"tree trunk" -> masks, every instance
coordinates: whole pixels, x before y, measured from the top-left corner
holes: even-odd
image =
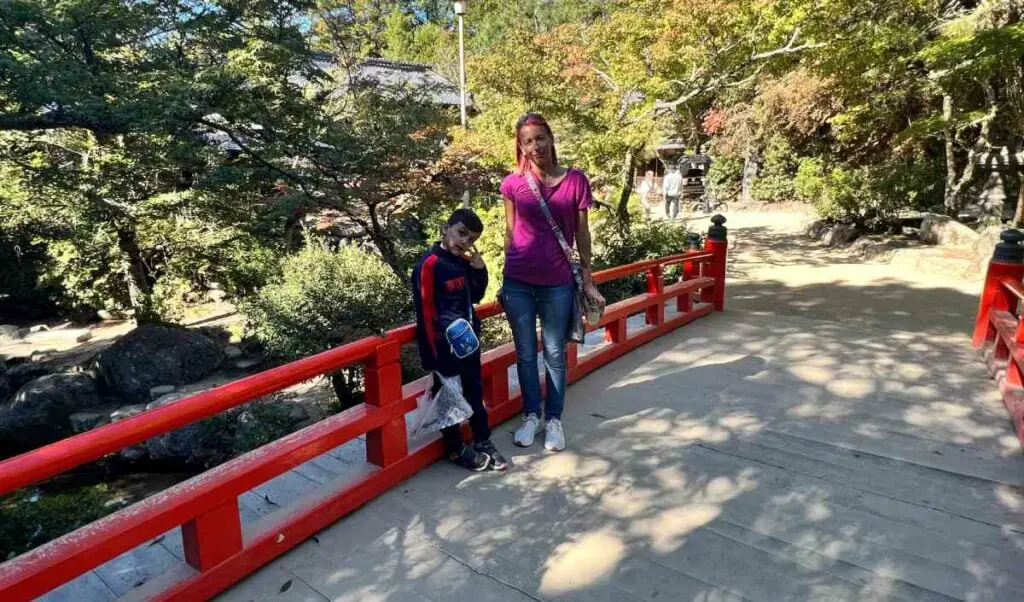
[[[134,317],[137,324],[158,321],[152,302],[152,289],[149,282],[146,269],[138,243],[137,234],[133,226],[122,226],[117,229],[118,247],[121,252],[122,269],[128,291],[131,307],[134,311]]]
[[[758,166],[758,160],[750,149],[744,156],[744,164],[741,179],[741,192],[740,199],[742,204],[749,204],[752,200],[752,187],[754,182],[757,178]]]
[[[981,83],[990,109],[982,119],[978,138],[968,151],[963,171],[958,178],[954,153],[954,141],[952,129],[953,105],[952,97],[948,93],[943,95],[943,117],[946,122],[945,135],[947,172],[944,199],[945,210],[950,217],[956,218],[964,205],[965,196],[975,177],[978,155],[991,148],[990,140],[991,126],[999,111],[999,106],[994,88],[988,80]]]
[[[394,241],[388,237],[376,211],[376,207],[372,205],[368,209],[370,221],[368,230],[371,240],[377,248],[380,253],[383,260],[399,278],[403,282],[408,283],[410,275],[403,271],[399,257]]]
[[[955,217],[958,211],[957,202],[957,173],[955,157],[954,132],[952,123],[953,113],[953,100],[951,94],[943,94],[943,120],[945,124],[944,132],[946,171],[944,194],[944,204],[945,212],[952,217]]]
[[[616,214],[620,227],[628,230],[630,221],[628,210],[628,203],[633,190],[633,183],[635,176],[635,162],[636,150],[631,148],[627,152],[624,159],[622,188],[617,205]]]

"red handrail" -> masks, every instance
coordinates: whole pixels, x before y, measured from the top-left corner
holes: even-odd
[[[76,435],[0,462],[0,496],[29,484],[41,481],[116,451],[216,414],[236,406],[331,371],[366,360],[372,355],[383,339],[374,337],[363,339],[187,397],[173,404],[151,410],[130,418]]]
[[[126,447],[324,373],[360,363],[366,367],[366,403],[316,423],[0,565],[0,599],[20,600],[35,597],[175,526],[181,525],[187,561],[197,572],[177,583],[166,584],[150,593],[154,599],[194,599],[216,593],[315,532],[439,458],[443,452],[437,441],[412,451],[406,449],[405,414],[415,409],[415,400],[402,394],[399,347],[414,340],[414,326],[408,325],[387,332],[383,337],[370,337],[194,395],[167,406],[51,444],[0,463],[0,495],[47,478]],[[575,345],[569,348],[569,377],[571,382],[641,344],[712,311],[711,305],[695,306],[693,295],[699,291],[703,300],[720,310],[725,288],[725,241],[708,241],[709,252],[695,251],[608,269],[594,275],[598,283],[647,271],[649,292],[611,306],[602,323],[610,345],[578,362]],[[339,490],[324,493],[310,504],[268,522],[261,520],[263,530],[243,540],[236,496],[362,434],[367,434],[367,459],[380,468]],[[515,361],[511,344],[485,355],[484,388],[493,423],[504,421],[519,411],[520,399],[509,395],[506,368]],[[661,267],[684,262],[684,281],[665,288]],[[645,311],[649,327],[627,338],[626,318]],[[482,318],[501,314],[501,305],[491,302],[476,308]],[[664,303],[674,297],[680,314],[666,321]],[[707,264],[709,269],[695,269],[696,264]]]
[[[1024,284],[1019,280],[1011,278],[1004,278],[999,281],[1002,287],[1015,296],[1020,301],[1024,301]]]

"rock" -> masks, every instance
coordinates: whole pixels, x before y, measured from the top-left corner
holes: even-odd
[[[47,325],[39,324],[41,325],[36,325],[29,328],[29,332],[33,334],[50,330]]]
[[[0,325],[0,344],[5,344],[20,341],[22,338],[20,330],[17,326],[11,325]]]
[[[233,365],[237,368],[241,370],[249,370],[255,367],[259,366],[263,363],[261,359],[247,358],[249,359],[243,359],[236,361]]]
[[[75,341],[79,343],[83,343],[88,341],[92,339],[93,335],[92,331],[86,331],[76,336]]]
[[[30,357],[30,361],[35,362],[43,362],[53,358],[54,355],[58,353],[58,351],[54,349],[45,349],[41,350],[37,350],[32,353]]]
[[[848,224],[837,224],[828,230],[822,239],[823,244],[830,246],[840,246],[848,244],[855,240],[858,236],[858,232],[855,226]]]
[[[161,386],[152,387],[150,390],[150,395],[151,399],[156,400],[161,397],[173,393],[177,387],[173,385],[159,385]]]
[[[220,290],[211,290],[207,292],[207,296],[211,301],[218,302],[223,301],[228,295],[226,291]]]
[[[931,244],[952,247],[970,248],[977,242],[979,235],[969,227],[946,216],[935,214],[926,214],[923,218],[920,231],[920,239],[927,244]]]
[[[132,404],[134,405],[123,406],[112,412],[109,417],[111,422],[113,423],[139,415],[147,410],[147,405],[143,404]]]
[[[231,359],[235,359],[242,356],[243,354],[242,350],[234,345],[224,348],[224,354],[226,358]]]
[[[183,391],[178,391],[165,394],[155,399],[146,406],[146,409],[149,410],[167,405],[193,395],[194,393]]]
[[[81,433],[104,425],[110,423],[110,411],[86,411],[84,412],[77,412],[70,415],[69,418],[70,427],[74,433]]]
[[[167,384],[182,385],[194,382],[215,371],[222,361],[223,355],[219,347],[207,337],[182,328],[152,325],[143,325],[130,332],[101,354],[98,360],[98,366],[107,384],[128,402],[142,403],[150,400],[150,391],[153,387]]]
[[[812,240],[820,240],[829,230],[831,226],[826,220],[815,220],[809,224],[805,229],[805,235]]]
[[[1000,225],[987,226],[979,232],[977,238],[972,245],[971,249],[975,257],[981,257],[987,260],[993,254],[995,247],[1000,241],[1000,235],[1006,228]]]
[[[0,376],[0,406],[12,396],[17,391],[28,383],[41,377],[55,373],[56,369],[54,367],[44,364],[38,364],[30,362],[12,367]]]
[[[97,317],[102,321],[112,321],[116,319],[113,314],[106,310],[102,309],[97,311]]]
[[[56,441],[72,434],[70,416],[74,413],[98,407],[102,402],[94,380],[85,373],[69,374],[52,374],[38,378],[26,384],[18,390],[12,401],[0,410],[0,444],[4,453],[18,453]]]

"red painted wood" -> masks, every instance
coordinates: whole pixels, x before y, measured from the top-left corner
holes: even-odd
[[[320,375],[360,361],[372,354],[382,339],[367,338],[191,396],[173,404],[145,412],[137,416],[89,431],[0,462],[0,495],[46,479],[129,446],[142,442],[154,436],[173,430],[252,400]]]
[[[383,425],[415,408],[415,402],[404,402],[379,409],[360,405],[328,418],[239,457],[122,510],[28,552],[0,566],[0,600],[32,599],[105,562],[202,514],[206,511],[259,485],[374,428]]]
[[[605,337],[604,339],[606,343],[617,344],[624,342],[626,340],[627,328],[627,321],[625,317],[621,317],[605,326]]]
[[[655,265],[648,270],[647,277],[647,287],[648,295],[654,296],[655,299],[661,299],[664,292],[664,277],[661,265]],[[659,302],[647,307],[645,314],[645,320],[648,325],[659,325],[664,322],[665,312],[663,303]]]
[[[199,516],[183,524],[181,528],[185,558],[189,565],[200,571],[208,570],[242,550],[242,531],[237,498],[231,498]]]
[[[365,385],[365,402],[368,406],[381,408],[400,403],[402,399],[402,384],[401,367],[399,363],[401,347],[397,342],[390,341],[379,346],[364,371]],[[367,461],[378,466],[387,466],[396,462],[407,455],[407,433],[405,417],[401,415],[388,423],[366,433],[366,447]]]
[[[979,306],[972,341],[974,347],[981,347],[986,340],[990,340],[996,335],[990,324],[989,315],[991,311],[1008,310],[1011,304],[1011,299],[1017,299],[1002,284],[1004,280],[1019,281],[1024,277],[1024,264],[990,261],[979,302]]]
[[[714,256],[712,260],[705,268],[704,275],[712,277],[715,281],[715,286],[711,289],[703,289],[701,295],[701,301],[713,303],[715,311],[724,311],[726,268],[728,242],[724,240],[715,240],[708,238],[705,243],[705,250],[710,251]]]

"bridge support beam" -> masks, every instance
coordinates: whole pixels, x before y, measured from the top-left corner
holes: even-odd
[[[1024,239],[1024,234],[1016,230],[1007,230],[1001,234],[1001,242],[996,245],[995,251],[989,264],[980,300],[972,341],[974,347],[979,348],[987,341],[995,340],[996,332],[990,320],[991,311],[1007,311],[1016,299],[1002,284],[1003,279],[1010,279],[1019,282],[1024,278],[1024,248],[1021,244]]]
[[[368,406],[382,408],[402,401],[402,380],[401,367],[399,363],[401,346],[397,341],[389,341],[380,345],[372,358],[365,367],[365,402]],[[366,447],[367,461],[378,466],[387,467],[406,457],[408,452],[406,425],[404,417],[400,417],[385,425],[366,433]]]

